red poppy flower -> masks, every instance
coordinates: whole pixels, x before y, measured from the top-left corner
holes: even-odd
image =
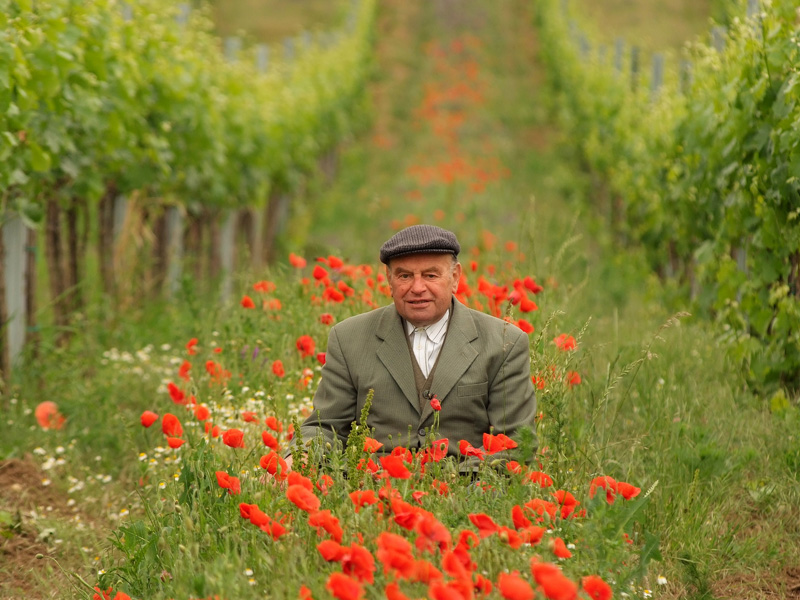
[[[550,600],[575,600],[577,597],[578,589],[577,585],[565,576],[557,566],[550,563],[540,563],[535,556],[531,561],[531,570],[535,580],[540,585],[545,596]]]
[[[493,586],[492,581],[480,574],[476,574],[474,581],[474,588],[475,592],[485,596],[490,594],[493,590]]]
[[[334,541],[341,543],[343,535],[343,530],[337,518],[332,514],[330,510],[326,509],[309,514],[308,524],[313,527],[317,527],[320,535],[322,531],[327,532]]]
[[[313,482],[309,478],[304,476],[300,473],[296,471],[289,471],[288,475],[287,480],[288,485],[300,485],[304,487],[308,490],[313,492],[314,488]]]
[[[95,586],[94,589],[97,593],[93,595],[93,600],[110,600],[110,595],[113,590],[114,589],[110,587],[104,591],[99,588]]]
[[[435,462],[439,462],[447,456],[449,441],[446,437],[433,442],[430,448],[426,449],[425,457],[426,461],[429,460]]]
[[[385,586],[384,590],[384,594],[387,600],[411,600],[408,596],[404,594],[400,591],[399,585],[395,580]]]
[[[254,422],[258,421],[258,418],[256,412],[252,411],[243,411],[242,414],[242,419],[246,422]]]
[[[140,420],[141,424],[146,428],[148,428],[154,424],[158,419],[158,415],[154,412],[147,410],[142,413]]]
[[[327,580],[326,587],[337,600],[360,600],[363,596],[364,591],[362,585],[356,580],[342,573],[337,572],[330,575]]]
[[[286,496],[290,501],[303,511],[310,512],[318,510],[320,505],[320,500],[315,494],[301,485],[291,485],[287,487]]]
[[[362,583],[374,583],[375,562],[371,552],[359,544],[354,542],[350,546],[342,558],[342,569],[344,573],[355,577]]]
[[[266,431],[262,431],[262,440],[265,446],[270,448],[275,451],[279,451],[279,444],[277,439],[273,435]]]
[[[592,600],[610,600],[612,597],[612,589],[603,579],[596,575],[590,575],[582,578],[582,587]]]
[[[532,600],[535,596],[534,590],[528,582],[521,578],[518,572],[515,571],[511,573],[500,573],[497,583],[497,587],[502,597],[508,600]]]
[[[265,419],[265,423],[268,428],[278,433],[283,431],[284,427],[281,421],[274,416],[269,416]]]
[[[357,490],[350,493],[349,496],[355,507],[355,512],[358,513],[362,507],[374,504],[378,502],[378,498],[375,496],[375,492],[372,490]]]
[[[253,286],[254,291],[265,293],[273,292],[276,288],[276,286],[272,281],[263,280],[255,283]]]
[[[183,428],[178,418],[174,415],[170,413],[166,413],[162,418],[162,430],[164,434],[170,437],[180,437],[183,433]]]
[[[373,453],[380,449],[384,444],[370,437],[366,437],[364,444],[363,451],[369,453]]]
[[[318,281],[324,279],[328,276],[328,271],[319,265],[315,265],[314,269],[312,271],[312,276]]]
[[[322,540],[316,547],[323,559],[328,562],[336,562],[340,561],[348,550],[348,548],[342,546],[337,542],[333,540]]]
[[[228,475],[228,474],[222,471],[216,471],[215,474],[218,484],[221,488],[228,489],[229,494],[234,495],[238,495],[240,492],[240,481],[237,477]],[[248,518],[251,510],[249,507],[251,505],[244,505],[240,504],[240,514],[244,517],[243,506],[248,506],[247,512],[248,516],[244,518]]]
[[[552,550],[556,557],[565,559],[570,558],[572,554],[564,542],[562,538],[557,537],[552,540]]]
[[[324,352],[321,352],[317,353],[316,358],[319,363],[324,366],[326,363],[326,353]]]
[[[300,269],[304,268],[307,264],[306,259],[293,253],[289,253],[289,261],[290,265],[296,268]]]
[[[177,404],[181,404],[185,403],[185,395],[183,391],[177,386],[172,382],[168,382],[167,386],[169,394],[173,402]]]
[[[315,349],[315,343],[312,337],[308,335],[301,335],[296,341],[296,345],[297,349],[301,352],[301,358],[309,357],[314,355]]]
[[[251,309],[255,308],[255,304],[251,297],[247,295],[244,295],[241,300],[241,306],[246,309]]]
[[[449,485],[445,482],[434,479],[432,482],[432,486],[440,495],[447,496],[450,490]]]
[[[524,474],[524,480],[530,481],[530,482],[538,484],[541,488],[551,487],[553,484],[552,478],[548,475],[543,472],[539,471],[532,471]]]
[[[420,515],[419,509],[404,501],[399,496],[393,496],[390,501],[391,509],[394,515],[394,521],[403,528],[409,530],[413,529]]]
[[[523,296],[520,301],[519,307],[520,311],[525,313],[535,311],[539,309],[536,303],[528,298]]]
[[[334,322],[334,318],[332,314],[326,312],[321,314],[319,319],[322,324],[327,325],[332,325]]]
[[[413,455],[409,449],[402,446],[397,446],[389,453],[393,456],[401,457],[405,463],[411,464],[413,460]]]
[[[498,526],[491,517],[483,513],[472,513],[468,515],[469,520],[478,528],[480,537],[483,538],[487,537],[497,532]]]
[[[628,483],[622,482],[617,482],[617,488],[618,492],[622,495],[625,500],[631,499],[637,496],[641,491],[641,489],[632,485]]]
[[[331,302],[340,303],[344,301],[345,295],[339,290],[331,286],[325,288],[322,295],[323,300],[327,302]]]
[[[400,457],[391,455],[389,456],[385,456],[380,458],[381,465],[385,472],[391,477],[399,479],[408,479],[411,477],[411,473],[405,465],[405,461]]]
[[[243,433],[240,429],[233,428],[226,431],[222,434],[223,443],[228,446],[234,448],[244,448]]]
[[[331,487],[332,487],[334,482],[332,477],[326,474],[321,474],[315,486],[323,495],[327,496]]]
[[[412,577],[415,571],[415,559],[411,553],[406,554],[392,549],[383,549],[379,548],[376,554],[377,558],[381,562],[385,574],[391,574],[407,579]]]
[[[460,532],[458,541],[458,545],[463,546],[468,549],[474,548],[478,546],[480,542],[480,538],[471,530],[465,529]]]
[[[576,342],[573,336],[569,336],[563,333],[553,339],[553,343],[557,346],[556,347],[563,351],[568,351],[576,349]]]
[[[537,284],[530,276],[526,276],[523,281],[523,286],[534,294],[537,294],[543,291],[543,287]]]
[[[589,495],[590,499],[595,497],[598,487],[606,490],[606,502],[612,505],[615,500],[617,489],[617,482],[609,476],[601,476],[593,479],[590,484]]]
[[[272,370],[275,375],[280,378],[285,377],[285,372],[283,364],[281,360],[275,360],[272,364]]]
[[[341,258],[331,255],[329,255],[327,259],[327,263],[331,269],[340,270],[344,266],[344,262]]]
[[[510,472],[516,474],[521,474],[524,469],[522,465],[517,461],[507,461],[505,465],[506,469]]]
[[[427,584],[429,584],[433,581],[443,579],[443,573],[428,561],[423,559],[414,560],[412,580]]]
[[[545,513],[553,520],[559,507],[554,503],[537,498],[534,498],[524,504],[525,507],[541,517],[543,517]]]
[[[551,494],[556,500],[560,506],[570,506],[575,507],[581,503],[569,492],[565,490],[558,490]]]
[[[298,600],[313,600],[313,595],[312,597],[311,590],[306,586],[302,584],[298,592]]]
[[[524,516],[524,512],[521,506],[515,505],[512,509],[512,521],[516,529],[522,529],[530,526],[533,524]]]
[[[352,297],[356,291],[344,282],[340,280],[337,284],[337,288],[347,297]]]
[[[429,551],[433,552],[437,547],[441,552],[450,549],[452,540],[449,529],[443,524],[431,513],[418,507],[418,517],[414,525],[414,529],[419,535],[415,541],[417,548],[422,551]]]
[[[417,490],[413,492],[412,493],[412,497],[417,503],[422,504],[422,499],[423,497],[428,495],[428,492],[426,492]]]
[[[208,419],[210,415],[210,412],[207,406],[203,405],[197,405],[193,410],[195,417],[198,421],[204,421]]]
[[[581,383],[582,381],[581,377],[579,373],[574,371],[569,371],[566,376],[568,385],[572,387]]]
[[[189,372],[190,372],[192,365],[188,360],[184,360],[181,365],[179,369],[178,374],[179,378],[184,379],[182,380],[188,381],[190,378]]]
[[[254,508],[250,512],[250,522],[270,535],[272,533],[271,526],[273,519],[254,505]]]
[[[268,522],[258,527],[271,536],[273,540],[277,540],[281,537],[286,534],[287,530],[286,529],[281,522],[267,517]]]
[[[193,355],[197,354],[196,346],[198,343],[198,339],[196,338],[192,338],[187,342],[186,346],[187,352],[189,355]]]
[[[533,333],[535,329],[533,325],[524,319],[519,319],[516,324],[521,330],[527,334]]]
[[[517,447],[517,443],[513,440],[504,434],[493,435],[488,433],[483,433],[483,447],[487,454],[491,455],[508,449],[512,449]]]
[[[437,412],[441,410],[441,404],[437,397],[434,395],[430,402],[430,405],[433,410]]]
[[[472,573],[455,553],[451,551],[446,551],[443,553],[441,563],[443,571],[451,577],[455,579],[465,579],[470,580],[472,577]]]
[[[535,545],[541,541],[546,531],[544,528],[532,525],[519,531],[524,543]]]
[[[288,476],[289,469],[286,462],[280,455],[273,451],[270,452],[270,453],[260,458],[260,466],[280,481],[285,480]]]
[[[459,443],[459,450],[462,455],[467,456],[472,456],[477,458],[484,461],[485,455],[484,450],[473,447],[469,442],[465,440],[461,440]]]
[[[357,470],[367,471],[374,474],[378,472],[379,467],[370,457],[369,459],[361,458],[357,466]]]
[[[471,582],[459,580],[445,582],[440,580],[436,580],[431,582],[428,588],[428,593],[427,597],[431,600],[465,600],[472,597],[472,586]]]
[[[170,448],[176,449],[183,445],[186,441],[179,438],[173,437],[167,437],[167,442]]]

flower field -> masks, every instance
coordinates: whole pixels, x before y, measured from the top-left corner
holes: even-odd
[[[494,593],[506,598],[577,598],[608,598],[615,589],[635,591],[656,548],[652,539],[634,525],[648,498],[637,486],[598,473],[592,478],[558,471],[546,445],[536,452],[531,435],[518,441],[487,434],[481,450],[457,440],[440,439],[432,430],[430,446],[417,453],[399,447],[385,457],[365,426],[352,436],[344,453],[328,451],[324,464],[296,460],[290,472],[282,456],[301,419],[311,411],[310,399],[324,365],[324,352],[317,352],[331,323],[387,300],[387,286],[369,265],[350,265],[330,255],[310,267],[294,256],[295,272],[283,285],[259,280],[241,300],[229,334],[191,340],[157,360],[149,356],[148,368],[170,376],[155,391],[152,404],[130,428],[141,428],[137,494],[113,536],[119,560],[99,577],[98,588],[120,590],[134,597],[185,597],[220,592],[214,582],[224,574],[226,597],[380,597],[474,598]],[[537,381],[544,402],[548,395],[570,395],[578,384],[571,368],[578,349],[575,338],[566,334],[548,339],[531,334],[543,357]],[[543,290],[529,277],[491,286],[480,272],[463,279],[459,299],[471,305],[512,306]],[[477,456],[482,464],[475,477],[459,476],[458,462],[445,458],[447,444],[458,445],[464,457]],[[280,327],[300,333],[295,339],[268,336],[292,303],[305,307],[305,318]],[[493,454],[513,447],[521,461],[494,461]],[[540,415],[541,442],[549,443],[548,416]],[[601,549],[585,545],[589,531],[604,538]],[[216,566],[198,574],[197,561]],[[292,568],[292,578],[276,578],[277,573]],[[256,340],[245,332],[266,332]],[[522,464],[535,451],[533,465]]]
[[[641,253],[615,249],[595,217],[579,207],[594,191],[546,111],[531,2],[468,0],[456,17],[445,0],[423,3],[387,0],[378,4],[371,133],[341,150],[337,180],[312,179],[295,203],[274,264],[258,272],[237,272],[235,300],[223,306],[202,282],[186,280],[177,294],[160,302],[131,302],[123,315],[101,302],[71,319],[74,338],[68,347],[44,343],[2,394],[4,434],[0,440],[0,598],[163,599],[415,599],[796,598],[800,583],[800,438],[800,412],[789,395],[759,396],[751,391],[714,330],[694,317],[672,288],[649,273]],[[512,439],[487,434],[480,449],[429,430],[425,449],[386,453],[370,435],[367,414],[359,415],[345,449],[296,438],[324,369],[329,328],[347,318],[391,302],[377,247],[395,231],[417,221],[436,224],[458,233],[464,273],[456,299],[527,332],[537,401],[536,429]],[[309,455],[294,451],[291,470],[283,458],[291,443],[312,446]],[[467,460],[479,466],[472,476],[459,469]]]

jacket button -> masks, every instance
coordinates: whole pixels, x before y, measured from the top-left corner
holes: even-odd
[[[425,429],[421,428],[418,431],[419,436],[425,437],[426,433]]]

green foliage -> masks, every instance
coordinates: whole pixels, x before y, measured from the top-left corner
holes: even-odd
[[[225,59],[204,11],[195,11],[187,24],[178,24],[176,2],[146,1],[124,6],[114,0],[87,3],[70,0],[25,4],[5,0],[0,21],[0,184],[5,204],[32,222],[41,221],[41,198],[56,195],[97,199],[109,184],[125,195],[139,189],[152,197],[177,199],[190,209],[198,203],[223,207],[263,204],[270,187],[290,187],[297,173],[309,170],[315,158],[360,127],[364,116],[364,87],[370,66],[374,3],[370,0],[354,4],[346,29],[333,33],[327,42],[311,43],[292,60],[274,60],[267,71],[259,73],[253,48]]]
[[[700,310],[716,319],[733,343],[734,353],[748,371],[752,383],[759,386],[800,385],[800,233],[797,208],[800,197],[800,136],[797,131],[800,107],[795,90],[799,81],[796,66],[800,56],[796,40],[795,3],[781,0],[765,6],[758,20],[732,19],[722,52],[697,43],[691,47],[692,66],[688,85],[676,71],[667,73],[666,82],[657,92],[650,92],[646,75],[632,91],[630,81],[596,56],[583,58],[573,42],[560,3],[543,2],[536,13],[559,116],[571,139],[578,145],[584,165],[605,180],[613,207],[599,206],[602,211],[622,220],[612,223],[621,239],[644,245],[653,269],[677,276],[693,294]]]

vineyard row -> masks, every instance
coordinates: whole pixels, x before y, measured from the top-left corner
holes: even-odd
[[[204,11],[185,12],[187,4],[150,0],[130,4],[116,0],[46,0],[0,0],[0,212],[3,234],[0,238],[0,320],[3,324],[1,368],[5,378],[24,345],[36,338],[38,307],[35,252],[44,250],[54,325],[62,338],[74,313],[82,308],[89,264],[97,263],[103,293],[115,292],[123,284],[132,289],[178,285],[183,256],[230,282],[235,238],[244,237],[254,263],[269,258],[290,197],[301,189],[309,175],[332,166],[337,145],[363,126],[367,114],[365,88],[371,64],[375,0],[356,0],[341,30],[317,36],[308,35],[267,61],[264,46],[244,48],[218,40]],[[143,274],[128,271],[147,248],[153,271]]]

